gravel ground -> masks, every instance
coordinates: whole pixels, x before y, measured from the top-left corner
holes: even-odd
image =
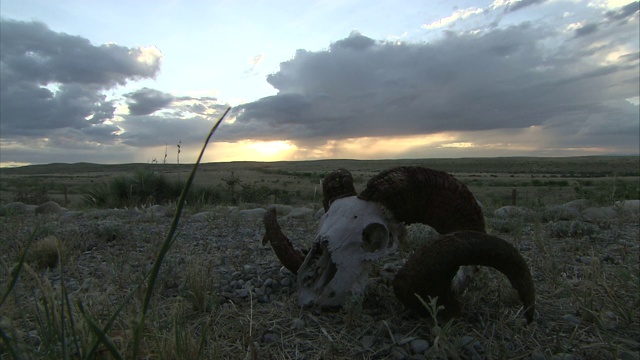
[[[522,212],[487,218],[490,231],[516,244],[531,267],[538,296],[538,315],[534,323],[525,327],[516,296],[503,276],[493,271],[483,271],[462,299],[466,305],[462,317],[448,325],[414,317],[393,298],[390,280],[409,254],[404,250],[374,267],[366,296],[333,313],[301,308],[296,305],[295,276],[281,267],[271,248],[260,244],[264,233],[260,213],[242,212],[237,208],[220,207],[209,211],[183,215],[175,242],[165,260],[155,290],[147,328],[146,354],[151,358],[173,358],[181,353],[171,338],[179,327],[195,339],[204,334],[207,338],[202,358],[286,358],[315,359],[387,358],[396,359],[457,358],[503,358],[570,359],[609,358],[637,359],[640,348],[638,281],[639,230],[637,214],[629,213],[589,222],[577,217],[570,219],[544,219]],[[54,297],[63,282],[70,297],[85,304],[99,323],[104,321],[149,272],[171,222],[172,211],[159,206],[144,210],[94,210],[82,212],[53,209],[34,214],[34,207],[13,205],[1,218],[2,283],[8,283],[10,272],[31,233],[36,232],[35,255],[38,243],[53,235],[62,243],[63,270],[38,264],[38,258],[29,258],[34,276],[24,274],[2,312],[0,326],[13,329],[29,348],[39,348],[44,339],[33,316],[34,298],[41,301],[49,288]],[[300,249],[309,247],[318,222],[314,210],[279,219],[284,231]],[[130,339],[128,329],[139,310],[142,296],[134,296],[110,334],[124,352]],[[409,246],[435,235],[428,228],[409,227]],[[163,339],[160,347],[149,338]]]

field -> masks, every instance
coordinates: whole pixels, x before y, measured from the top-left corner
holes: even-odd
[[[640,199],[640,157],[620,157],[440,159],[385,160],[373,161],[337,160],[262,163],[251,162],[201,164],[179,224],[177,235],[163,261],[154,288],[145,277],[152,269],[171,226],[181,186],[188,176],[191,165],[159,164],[55,164],[0,169],[0,280],[3,302],[0,306],[1,356],[38,359],[85,358],[206,359],[424,359],[428,358],[495,359],[637,359],[640,350],[639,215],[630,200]],[[488,232],[510,242],[519,249],[531,269],[537,293],[537,314],[534,322],[526,326],[516,294],[503,274],[485,267],[462,297],[463,315],[447,323],[414,316],[394,298],[389,279],[419,244],[437,236],[432,229],[418,225],[408,226],[408,244],[397,253],[373,266],[366,294],[333,313],[298,307],[294,275],[282,269],[271,248],[261,244],[264,228],[256,210],[279,203],[281,228],[301,248],[310,248],[318,222],[316,211],[321,208],[321,179],[332,170],[344,167],[352,172],[358,192],[380,170],[399,165],[419,165],[450,172],[469,187],[484,208]],[[557,206],[581,198],[579,215],[567,217],[553,211]],[[35,206],[51,200],[67,209],[37,216]],[[142,327],[137,326],[149,292],[150,307]],[[495,210],[516,205],[518,210],[506,213]],[[19,259],[31,243],[24,262]]]

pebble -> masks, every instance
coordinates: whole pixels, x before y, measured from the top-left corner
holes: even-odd
[[[546,358],[543,353],[542,353],[538,350],[534,350],[531,355],[532,355],[531,358],[533,360],[546,360]]]
[[[577,359],[574,355],[565,353],[559,353],[552,356],[552,360],[575,360]]]
[[[640,359],[638,352],[633,352],[626,350],[620,350],[618,354],[618,358],[621,360],[636,360]]]
[[[579,325],[580,323],[580,321],[575,315],[569,314],[562,316],[562,320],[563,320],[568,323],[575,325]]]
[[[234,295],[240,298],[248,298],[250,293],[251,292],[247,289],[239,289],[234,292]]]
[[[370,335],[366,335],[362,337],[361,342],[362,346],[368,349],[374,348],[373,347],[375,340],[375,336]]]
[[[52,201],[48,201],[36,207],[35,212],[37,214],[60,214],[66,209],[63,209],[60,205],[55,202]]]
[[[413,352],[418,354],[422,354],[430,348],[430,344],[427,340],[419,339],[415,339],[410,342],[410,347]]]
[[[400,360],[407,359],[408,355],[407,351],[403,348],[398,346],[394,346],[391,350],[390,355],[391,358]]]
[[[27,205],[21,202],[13,202],[7,204],[3,206],[2,207],[5,213],[12,214],[26,213],[27,211]]]
[[[284,278],[280,281],[280,285],[284,287],[290,287],[292,283],[292,282],[291,278],[287,277],[285,278]]]
[[[280,335],[276,333],[269,332],[264,334],[262,340],[266,343],[278,343],[281,341],[281,337]]]
[[[477,348],[481,346],[472,336],[467,335],[460,337],[459,343],[461,347],[462,347],[468,352],[472,359],[476,360],[477,359],[482,359],[482,358],[479,354]]]
[[[296,330],[300,330],[304,329],[305,325],[305,321],[299,318],[294,318],[292,321],[291,327]]]

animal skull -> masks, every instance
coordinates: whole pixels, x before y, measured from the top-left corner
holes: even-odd
[[[363,293],[371,264],[382,257],[395,251],[404,231],[404,226],[393,219],[390,212],[378,203],[362,200],[353,196],[333,200],[328,211],[321,220],[319,231],[312,248],[298,271],[298,294],[300,306],[315,305],[322,307],[336,307],[344,304],[349,297]]]
[[[365,189],[357,196],[349,170],[339,169],[329,174],[323,181],[323,206],[326,212],[311,250],[307,255],[293,247],[292,243],[281,231],[274,209],[267,211],[264,218],[265,230],[263,244],[271,243],[275,253],[285,267],[298,276],[298,299],[300,305],[318,305],[322,307],[334,307],[344,305],[350,296],[363,294],[371,264],[382,257],[395,251],[406,234],[404,224],[421,223],[430,226],[442,235],[417,249],[398,272],[393,282],[394,293],[402,303],[422,314],[427,313],[419,298],[437,297],[439,305],[444,306],[443,317],[456,316],[462,308],[457,296],[466,286],[474,270],[473,266],[490,266],[505,274],[518,293],[524,306],[524,315],[529,323],[533,320],[535,309],[535,287],[527,264],[517,249],[505,240],[486,234],[482,210],[473,195],[466,186],[447,173],[422,167],[403,166],[383,171],[369,180]]]

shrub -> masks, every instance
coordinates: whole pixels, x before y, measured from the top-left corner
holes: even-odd
[[[179,181],[170,181],[161,173],[139,169],[131,176],[120,176],[113,179],[108,183],[96,184],[84,191],[83,200],[85,204],[98,207],[122,207],[147,206],[155,204],[165,204],[175,202],[181,194],[184,183]],[[220,192],[212,188],[194,188],[189,191],[187,200],[191,203],[212,203],[220,201],[221,197]]]

